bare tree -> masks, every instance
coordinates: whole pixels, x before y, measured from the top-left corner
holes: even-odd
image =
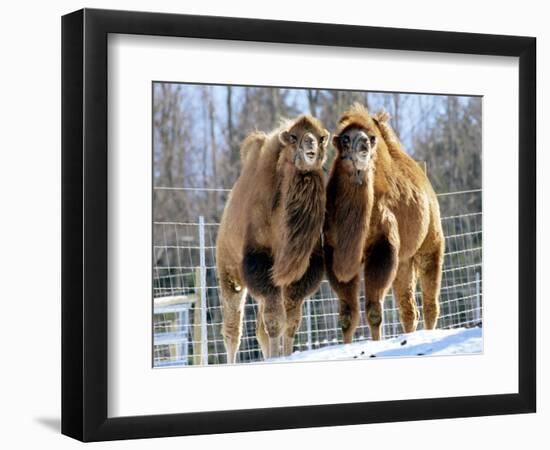
[[[314,89],[310,89],[306,90],[306,95],[307,95],[310,113],[312,115],[317,118],[317,110],[319,105],[318,105],[320,94],[320,90]]]

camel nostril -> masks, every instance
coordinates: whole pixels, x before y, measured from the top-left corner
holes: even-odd
[[[365,162],[368,160],[369,156],[369,151],[365,149],[361,149],[363,150],[360,150],[356,153],[358,161]]]
[[[368,154],[370,150],[370,149],[367,143],[365,142],[361,142],[357,145],[356,149],[359,154],[364,155]]]

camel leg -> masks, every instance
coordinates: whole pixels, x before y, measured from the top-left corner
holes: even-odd
[[[220,282],[222,306],[223,318],[222,333],[227,354],[227,364],[235,364],[236,358],[242,334],[242,320],[246,295],[246,289],[244,289],[236,277],[230,277],[226,276]]]
[[[439,301],[444,253],[442,245],[441,248],[430,254],[422,254],[419,259],[419,275],[422,291],[423,310],[424,320],[424,328],[428,330],[435,329],[439,315],[440,310]]]
[[[301,319],[301,305],[294,304],[291,306],[285,302],[285,318],[284,331],[281,336],[277,337],[273,340],[268,333],[268,329],[264,317],[266,317],[263,306],[259,308],[256,326],[256,334],[264,359],[281,356],[281,351],[280,349],[281,341],[283,346],[282,355],[287,356],[292,353],[295,331],[299,326]]]
[[[351,343],[356,329],[359,325],[360,319],[359,290],[359,275],[354,276],[349,282],[340,282],[332,270],[333,258],[333,248],[326,244],[325,251],[326,271],[331,287],[336,293],[339,299],[339,323],[342,330],[343,338],[343,343]]]
[[[339,300],[339,323],[342,330],[343,338],[343,343],[351,343],[355,332],[360,322],[359,286],[359,276],[355,276],[349,283],[340,283],[332,287],[337,293]]]
[[[311,255],[308,268],[302,277],[284,288],[283,292],[286,314],[286,326],[283,338],[283,355],[287,356],[291,354],[293,349],[295,334],[300,325],[302,317],[302,306],[305,298],[315,293],[318,289],[324,274],[324,259],[320,243]]]
[[[249,291],[261,304],[260,319],[263,324],[263,329],[267,336],[267,357],[272,358],[280,356],[280,349],[281,337],[286,321],[286,317],[281,289],[273,284],[271,277],[271,270],[273,266],[273,258],[269,249],[263,248],[256,248],[247,246],[244,252],[242,264],[242,274]],[[264,339],[260,330],[259,336],[259,340]]]
[[[262,320],[264,325],[265,331],[268,337],[268,358],[276,358],[281,356],[281,350],[282,334],[286,325],[286,313],[281,295],[272,297],[265,300]]]
[[[302,317],[302,309],[303,299],[296,300],[285,298],[286,324],[285,331],[283,335],[283,356],[288,356],[292,354],[295,334],[300,325]]]
[[[269,351],[269,338],[267,334],[265,329],[265,325],[263,321],[263,304],[259,302],[258,307],[258,311],[256,321],[256,337],[261,349],[264,359],[268,359]]]
[[[381,331],[383,316],[383,302],[385,294],[385,291],[381,289],[374,289],[371,287],[366,288],[366,317],[373,340],[381,340]]]
[[[399,309],[399,316],[404,333],[414,332],[417,327],[419,315],[415,297],[416,283],[416,276],[413,261],[414,260],[410,259],[399,263],[393,286],[394,295]]]
[[[384,236],[382,236],[367,249],[365,261],[365,283],[366,317],[373,340],[379,340],[381,337],[381,329],[383,317],[383,303],[385,296],[395,277],[397,269],[397,257],[398,251],[397,246],[393,244]]]

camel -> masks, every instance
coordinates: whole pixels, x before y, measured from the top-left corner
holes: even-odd
[[[324,275],[324,259],[321,244],[321,237],[326,205],[325,176],[322,168],[330,135],[318,120],[308,115],[302,115],[293,120],[284,121],[279,128],[268,134],[256,131],[247,136],[241,146],[242,171],[231,192],[222,217],[216,245],[216,261],[223,315],[222,333],[227,351],[227,363],[235,364],[242,331],[242,317],[247,290],[258,303],[256,335],[265,359],[292,354],[295,331],[300,326],[302,302],[317,290]]]
[[[416,331],[419,318],[415,297],[417,275],[420,280],[423,302],[424,329],[435,329],[439,314],[439,296],[444,255],[444,240],[437,197],[424,171],[405,151],[389,123],[389,115],[383,111],[372,116],[364,106],[356,102],[339,120],[332,142],[338,153],[331,170],[327,187],[327,210],[324,227],[325,244],[324,249],[326,269],[329,282],[339,298],[339,320],[345,343],[351,343],[360,319],[359,294],[360,271],[364,270],[365,309],[367,322],[373,339],[380,340],[383,315],[383,301],[388,289],[392,287],[399,311],[400,320],[404,333]]]

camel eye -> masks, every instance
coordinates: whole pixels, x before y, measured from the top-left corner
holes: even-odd
[[[297,141],[297,136],[293,134],[289,134],[289,141],[291,144],[295,144]]]
[[[376,142],[376,137],[377,136],[373,135],[369,137],[371,146],[374,146]]]
[[[350,143],[350,139],[348,135],[343,135],[341,139],[341,143],[344,145],[348,145]]]

